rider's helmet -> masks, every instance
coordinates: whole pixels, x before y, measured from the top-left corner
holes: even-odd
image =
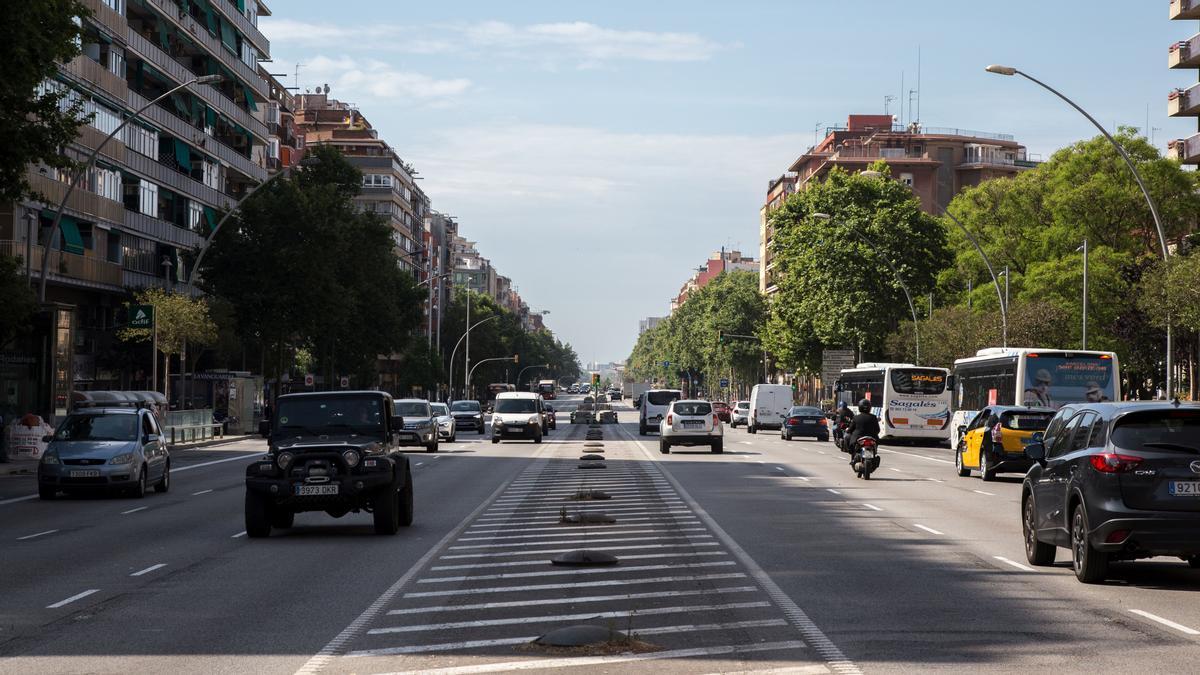
[[[847,411],[849,410],[849,406],[847,402],[846,401],[842,401],[839,406],[840,410]]]
[[[858,408],[861,413],[869,413],[872,408],[871,402],[866,399],[861,399],[858,404]]]

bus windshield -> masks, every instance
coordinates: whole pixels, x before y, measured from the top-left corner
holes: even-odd
[[[1022,399],[1023,405],[1047,407],[1056,409],[1068,403],[1111,401],[1115,399],[1114,360],[1096,355],[1081,354],[1069,355],[1057,354],[1027,354]]]
[[[899,368],[891,370],[890,376],[892,389],[898,394],[915,395],[940,395],[946,390],[946,374],[942,371],[937,369],[919,368]]]

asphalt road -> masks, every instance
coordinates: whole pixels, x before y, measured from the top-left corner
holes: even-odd
[[[531,670],[714,672],[1079,671],[1189,670],[1200,636],[1200,572],[1169,558],[1114,564],[1110,584],[1089,587],[1077,582],[1066,563],[1034,570],[1025,565],[1020,535],[1018,475],[987,483],[955,476],[947,448],[888,447],[872,481],[858,481],[833,445],[726,428],[725,454],[681,447],[660,455],[656,436],[637,437],[636,412],[625,408],[620,425],[606,425],[601,446],[584,446],[583,427],[565,422],[542,443],[491,444],[467,433],[435,454],[413,453],[416,523],[392,538],[372,535],[369,515],[301,514],[293,529],[250,541],[242,533],[243,466],[265,449],[260,440],[175,454],[172,491],[138,500],[118,497],[37,501],[28,476],[0,480],[0,672],[435,672],[472,673]],[[645,653],[551,653],[526,647],[529,638],[578,622],[629,632],[652,646]],[[547,564],[555,552],[587,547],[621,556],[615,568],[563,569]],[[563,510],[604,512],[617,520],[610,524],[562,525]],[[606,489],[613,498],[600,503],[570,500],[581,487]],[[578,469],[582,451],[604,450],[605,469]]]

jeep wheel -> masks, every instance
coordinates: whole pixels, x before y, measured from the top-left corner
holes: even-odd
[[[271,528],[271,503],[270,498],[248,490],[245,497],[244,522],[248,538],[264,538],[269,536]]]
[[[373,522],[375,535],[394,535],[398,531],[400,516],[400,492],[393,486],[388,486],[378,492],[373,505]]]
[[[399,499],[399,522],[400,526],[407,527],[411,526],[414,518],[414,491],[411,478],[411,471],[406,464],[405,473],[405,486],[400,490]]]
[[[294,523],[295,513],[290,511],[279,508],[275,508],[271,514],[271,527],[278,529],[288,529],[292,527]]]

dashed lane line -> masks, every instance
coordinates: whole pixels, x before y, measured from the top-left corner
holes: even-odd
[[[1021,571],[1030,572],[1036,571],[1032,568],[1002,556],[993,556],[993,558]]]
[[[913,526],[917,528],[927,532],[931,534],[942,536],[944,535],[944,533],[935,529],[926,526],[918,523],[914,523]]]
[[[162,568],[166,566],[166,563],[159,563],[138,571],[130,574],[129,576],[134,577],[139,577]]]
[[[242,531],[240,532],[235,534],[230,537],[231,538],[235,539],[240,538],[246,536],[247,532],[246,531]]]
[[[988,492],[983,490],[973,489],[972,491],[978,494],[980,494],[988,496],[996,496],[995,493]]]
[[[754,586],[735,586],[708,589],[661,591],[628,594],[602,595],[540,599],[528,599],[513,601],[407,608],[388,610],[387,615],[405,615],[454,611],[488,610],[509,608],[584,603],[703,596],[718,594],[755,593],[760,590]]]
[[[46,609],[55,609],[60,608],[66,605],[99,592],[100,589],[90,589],[47,606]]]
[[[864,503],[861,505],[876,512],[883,511],[883,509],[872,504],[868,503]]]
[[[831,493],[837,495],[841,495],[842,493],[836,489],[828,488],[826,490]]]
[[[1130,609],[1129,611],[1134,614],[1140,616],[1188,635],[1194,636],[1200,635],[1200,631],[1191,628],[1162,617],[1140,609]]]
[[[22,541],[29,540],[37,538],[59,532],[61,530],[53,529],[15,538],[18,541]]]
[[[206,494],[211,493],[215,490],[211,489],[204,489],[206,490],[202,490],[192,493],[192,496],[197,496]]]
[[[147,506],[141,506],[121,512],[121,515],[126,515],[138,512],[150,508]]]

